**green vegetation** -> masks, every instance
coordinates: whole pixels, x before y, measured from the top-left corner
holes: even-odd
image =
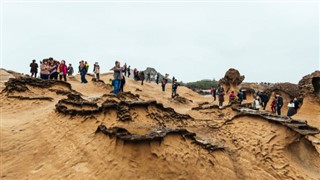
[[[212,88],[210,87],[214,86],[216,89],[218,86],[218,80],[217,82],[214,78],[213,80],[202,80],[194,82],[191,82],[183,84],[185,86],[193,90],[207,90]]]

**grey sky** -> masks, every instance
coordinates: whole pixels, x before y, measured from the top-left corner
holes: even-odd
[[[305,75],[319,69],[319,2],[281,2],[265,2],[253,3],[247,2],[207,3],[82,3],[10,3],[3,2],[2,11],[2,64],[3,68],[29,73],[29,65],[32,59],[42,60],[43,58],[52,57],[59,60],[63,59],[77,67],[79,60],[83,59],[88,61],[92,67],[93,63],[99,61],[102,71],[106,71],[113,66],[115,60],[119,60],[139,69],[153,67],[161,72],[176,76],[178,80],[189,81],[204,79],[220,79],[229,68],[234,67],[247,77],[245,81],[261,82],[291,82],[296,83]]]

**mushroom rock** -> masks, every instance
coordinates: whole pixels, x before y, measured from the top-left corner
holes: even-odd
[[[233,68],[230,68],[226,73],[224,77],[223,78],[219,80],[219,84],[223,85],[229,88],[229,87],[233,87],[234,88],[241,84],[244,81],[245,77],[244,75],[241,76],[239,71]]]

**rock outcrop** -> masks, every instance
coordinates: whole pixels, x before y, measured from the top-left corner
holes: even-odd
[[[219,80],[219,84],[220,84],[224,85],[228,87],[232,86],[230,87],[235,87],[239,85],[244,81],[245,77],[244,75],[240,75],[240,72],[238,70],[231,68],[226,72],[226,73],[224,77],[223,78]]]
[[[320,72],[319,70],[305,76],[299,81],[298,85],[301,92],[301,94],[305,95],[308,94],[313,94],[319,98],[320,98]]]
[[[275,84],[267,88],[265,91],[270,97],[272,93],[272,92],[279,93],[283,92],[284,93],[288,94],[291,98],[296,97],[298,97],[300,93],[300,92],[299,88],[297,84],[287,83],[278,83],[276,84]]]

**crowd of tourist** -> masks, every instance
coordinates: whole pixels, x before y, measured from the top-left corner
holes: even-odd
[[[58,61],[51,58],[40,60],[40,79],[47,79],[62,80],[67,81],[67,76],[72,76],[74,73],[74,69],[71,63],[67,66],[65,60]],[[110,81],[114,89],[113,93],[117,95],[119,92],[123,92],[124,86],[126,82],[125,78],[127,75],[128,79],[131,75],[131,65],[127,66],[126,62],[121,68],[120,62],[116,61],[114,67],[110,69],[113,73],[113,80]],[[237,101],[241,104],[246,97],[246,94],[241,90],[238,91],[236,95],[234,91],[229,92],[230,88],[226,91],[222,85],[217,88],[213,87],[211,88],[210,92],[216,102],[216,96],[218,96],[219,108],[222,108],[225,100],[224,98],[226,93],[228,94],[229,100],[228,104],[231,104]],[[144,85],[144,80],[149,83],[154,80],[157,85],[161,82],[162,91],[165,92],[166,86],[168,82],[169,75],[165,73],[165,75],[160,82],[161,75],[158,73],[154,74],[149,71],[145,76],[145,71],[138,71],[136,67],[133,70],[133,79],[137,81],[141,81],[141,85]],[[252,103],[252,108],[256,110],[265,110],[269,101],[269,95],[265,92],[257,92],[254,97],[255,97]],[[291,117],[296,114],[303,103],[303,96],[292,98],[288,104],[288,109],[287,116]],[[278,115],[282,115],[281,110],[284,104],[282,96],[278,92],[272,99],[270,106],[272,113],[276,113]],[[81,83],[88,83],[86,76],[89,70],[89,65],[87,61],[81,60],[79,63],[78,72],[81,77]],[[33,59],[30,65],[30,69],[31,77],[37,77],[39,65]],[[171,97],[174,98],[178,96],[177,91],[179,84],[173,75],[172,82],[172,90]],[[93,72],[95,75],[96,80],[100,80],[100,67],[98,62],[95,62],[93,66]],[[269,85],[271,84],[263,83]]]
[[[254,96],[254,97],[253,101],[251,105],[252,109],[257,110],[266,110],[267,105],[269,101],[269,95],[265,92],[257,92]],[[287,116],[290,117],[296,114],[301,107],[303,103],[303,97],[302,95],[298,97],[293,97],[290,101],[287,106],[288,108]],[[276,93],[271,102],[270,108],[271,108],[272,113],[279,115],[283,115],[282,114],[281,110],[284,104],[283,97],[279,94],[281,93]],[[217,89],[214,87],[211,88],[210,93],[213,97],[215,102],[216,100],[216,95],[218,95],[219,108],[222,108],[224,103],[225,91],[222,85]],[[231,91],[231,93],[225,92],[228,93],[229,100],[229,104],[231,104],[237,101],[239,101],[240,106],[245,98],[246,100],[246,96],[242,90],[239,90],[236,96],[235,91]]]

